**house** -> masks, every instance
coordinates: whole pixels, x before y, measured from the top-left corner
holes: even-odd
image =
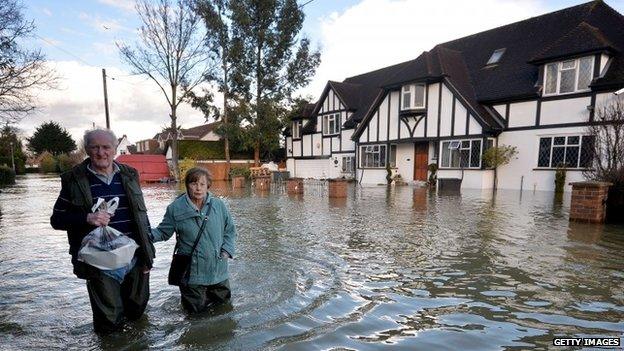
[[[214,122],[186,129],[179,129],[177,139],[180,140],[189,140],[212,141],[218,141],[222,139],[216,132],[217,127],[220,125],[220,122]],[[155,135],[153,139],[157,140],[160,148],[164,150],[168,141],[173,140],[173,132],[169,129]]]
[[[146,139],[144,140],[138,141],[136,144],[136,152],[140,154],[153,154],[158,153],[159,149],[159,144],[157,140],[153,139]],[[161,148],[160,151],[162,150]]]
[[[117,153],[119,155],[124,155],[129,154],[131,153],[129,149],[130,146],[132,145],[128,140],[127,136],[125,134],[120,138],[118,138]]]
[[[411,182],[425,182],[429,174],[428,164],[438,165],[437,179],[460,179],[462,188],[489,189],[494,185],[494,170],[486,167],[483,161],[484,150],[496,145],[509,145],[517,147],[517,158],[497,169],[498,189],[553,190],[556,166],[566,164],[567,182],[583,180],[583,171],[591,167],[590,151],[594,141],[585,129],[593,122],[595,111],[618,97],[614,93],[624,85],[624,17],[601,0],[583,4],[439,44],[412,60],[345,79],[341,82],[329,81],[313,108],[292,121],[286,140],[287,168],[296,177],[337,178],[349,173],[363,184],[386,183],[387,168]]]

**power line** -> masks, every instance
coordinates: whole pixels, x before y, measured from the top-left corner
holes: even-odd
[[[303,4],[299,6],[300,9],[312,2],[316,0],[309,0]]]
[[[85,64],[89,66],[93,66],[93,65],[87,62],[78,56],[67,50],[44,38],[36,34],[35,35],[36,37],[52,46],[73,57]]]

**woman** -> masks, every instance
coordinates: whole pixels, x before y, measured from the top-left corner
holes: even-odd
[[[152,238],[154,242],[167,240],[176,232],[180,254],[190,254],[202,224],[202,220],[207,216],[201,237],[191,259],[191,267],[188,285],[180,288],[182,304],[185,309],[191,313],[201,312],[215,305],[229,302],[231,295],[228,279],[228,259],[232,258],[235,252],[236,229],[229,211],[222,200],[211,195],[208,191],[212,180],[209,173],[205,169],[199,168],[192,168],[187,172],[185,177],[186,193],[179,196],[167,207],[166,212],[162,221],[157,228],[152,229]]]

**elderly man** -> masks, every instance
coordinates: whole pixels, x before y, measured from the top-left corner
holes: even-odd
[[[67,231],[68,238],[74,273],[78,278],[86,279],[93,315],[94,329],[99,332],[107,332],[121,329],[124,319],[133,320],[137,319],[144,313],[149,296],[149,274],[154,256],[154,248],[149,239],[149,223],[137,171],[133,168],[113,161],[116,151],[117,139],[112,131],[103,129],[86,131],[84,138],[84,147],[89,157],[84,161],[67,172],[61,175],[61,192],[55,204],[51,218],[51,224],[54,229]],[[97,227],[106,225],[113,227],[131,238],[139,245],[129,270],[119,281],[109,274],[76,259],[83,237]],[[120,197],[119,206],[112,218],[106,211],[90,212],[96,198],[102,198],[107,201],[114,197]]]

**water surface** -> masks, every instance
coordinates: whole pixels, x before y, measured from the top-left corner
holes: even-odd
[[[177,288],[166,285],[166,276],[175,240],[156,244],[157,256],[151,278],[151,298],[145,316],[116,335],[101,337],[93,333],[90,307],[85,283],[72,275],[65,232],[53,231],[48,220],[61,184],[58,177],[31,175],[19,177],[16,185],[0,191],[0,350],[68,348],[93,349],[204,349],[227,350],[281,349],[288,350],[449,350],[550,349],[555,336],[623,336],[624,326],[624,227],[568,223],[569,196],[556,200],[552,193],[500,191],[494,197],[490,191],[463,191],[461,195],[432,193],[413,187],[351,187],[347,200],[328,199],[322,186],[307,184],[304,197],[287,195],[282,192],[259,193],[249,189],[229,190],[227,183],[216,183],[212,190],[228,203],[239,230],[238,255],[231,265],[231,282],[234,296],[233,305],[190,318],[181,308]],[[148,185],[143,188],[152,224],[156,225],[178,191],[173,185]]]

